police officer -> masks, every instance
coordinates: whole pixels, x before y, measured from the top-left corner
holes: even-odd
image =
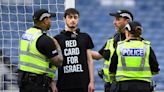
[[[51,17],[55,17],[55,14],[53,13],[49,13],[48,10],[44,9],[40,9],[36,11],[35,11],[33,16],[34,26],[26,30],[22,37],[20,41],[20,56],[19,71],[18,80],[20,91],[21,92],[49,92],[50,89],[49,88],[51,85],[51,90],[55,91],[53,92],[57,91],[56,87],[53,80],[55,77],[55,73],[56,67],[60,66],[62,65],[62,61],[63,59],[60,47],[57,41],[46,34],[47,30],[51,27]]]
[[[124,41],[119,42],[115,51],[112,57],[111,62],[109,69],[110,73],[116,74],[115,75],[117,83],[116,88],[112,86],[111,89],[112,92],[151,92],[150,85],[150,84],[152,81],[152,75],[160,73],[159,72],[159,66],[155,56],[154,52],[150,46],[150,42],[148,41],[142,40],[140,37],[142,33],[143,30],[141,25],[139,22],[134,21],[130,22],[125,26],[125,30],[126,40]]]
[[[133,20],[133,16],[131,12],[127,10],[119,10],[119,11],[112,13],[110,13],[110,15],[115,17],[114,21],[113,22],[114,25],[117,33],[112,37],[108,40],[107,41],[103,47],[98,51],[100,52],[92,51],[92,56],[93,58],[98,60],[102,58],[104,58],[105,59],[103,68],[98,72],[99,76],[104,79],[105,82],[104,89],[105,92],[109,92],[112,80],[110,79],[109,74],[109,65],[111,61],[111,58],[116,47],[118,41],[126,40],[125,39],[125,37],[124,30],[122,30],[128,22]]]

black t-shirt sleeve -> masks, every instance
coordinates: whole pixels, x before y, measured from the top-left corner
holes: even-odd
[[[88,43],[87,49],[91,49],[94,48],[94,45],[92,40],[90,36],[88,34],[87,37],[86,41],[87,39],[87,45]]]
[[[58,55],[55,44],[54,43],[52,39],[51,37],[50,39],[50,37],[46,35],[43,35],[39,37],[36,44],[36,48],[37,48],[39,52],[43,54],[49,58],[51,58],[57,55]]]
[[[150,46],[150,51],[149,60],[150,68],[152,72],[159,72],[159,65],[156,58],[155,54],[152,48]]]
[[[110,72],[112,73],[116,73],[118,61],[118,57],[116,53],[116,49],[111,59],[111,63],[109,69]]]

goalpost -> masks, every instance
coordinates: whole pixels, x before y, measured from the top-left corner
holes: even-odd
[[[63,19],[64,10],[68,8],[75,8],[75,0],[0,0],[0,92],[18,92],[17,79],[17,73],[19,58],[19,42],[20,38],[25,31],[27,29],[33,26],[32,17],[33,12],[38,9],[43,8],[47,9],[51,12],[55,12],[57,15],[58,16],[54,19],[52,19],[52,26],[49,32],[51,36],[53,36],[57,34],[61,30],[65,27]]]

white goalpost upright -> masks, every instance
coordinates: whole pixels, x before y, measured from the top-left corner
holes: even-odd
[[[22,35],[25,31],[27,29],[33,26],[32,17],[34,11],[41,8],[47,9],[51,12],[55,12],[57,16],[55,17],[57,18],[52,19],[52,26],[49,32],[51,36],[53,36],[57,34],[61,30],[65,27],[65,25],[63,19],[64,10],[68,8],[75,8],[75,0],[0,0],[0,92],[18,92],[17,78],[17,74],[19,58],[19,41]]]
[[[65,10],[69,8],[75,8],[75,0],[65,0]]]

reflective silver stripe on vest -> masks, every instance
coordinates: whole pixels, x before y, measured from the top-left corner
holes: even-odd
[[[105,47],[105,50],[110,50],[110,45],[113,39],[113,38],[109,40],[108,39],[107,45],[108,43],[108,47]],[[108,70],[109,66],[109,63],[108,65],[104,63],[104,64],[103,68],[107,68]],[[111,57],[109,57],[108,63],[109,61]]]
[[[126,57],[122,56],[121,51],[120,51],[121,58],[122,68],[124,70],[130,71],[129,70],[130,69],[133,69],[131,71],[134,70],[140,71],[139,70],[141,71],[146,70],[148,70],[146,68],[144,69],[145,62],[145,58],[148,45],[146,44],[144,44],[144,49],[143,47],[144,51],[144,55],[142,56],[142,60],[140,65],[141,66],[137,68],[139,69],[134,68],[134,69],[131,68],[133,67],[129,68],[127,67],[125,62],[125,58]],[[123,44],[120,44],[120,50],[124,49],[122,48],[124,48]]]
[[[126,67],[126,71],[146,71],[150,71],[150,67],[146,67],[142,68],[142,70],[140,68],[136,67]],[[122,67],[118,67],[117,70],[121,71],[125,71],[124,70]]]
[[[26,55],[39,59],[43,61],[48,62],[48,59],[41,57],[32,53],[24,51],[20,51],[20,54],[25,55]]]
[[[107,68],[108,70],[109,66],[110,65],[105,64],[104,63],[104,68]]]
[[[55,71],[49,68],[47,68],[40,66],[34,64],[21,61],[20,64],[21,65],[22,65],[34,68],[44,71],[48,73],[49,72],[55,72]]]
[[[129,77],[121,75],[120,76],[116,76],[116,77],[119,81],[120,78],[137,78],[135,79],[140,78],[141,78],[144,79],[142,78],[150,80],[151,82],[152,78],[153,77]]]
[[[110,43],[113,41],[110,41],[113,39],[108,40],[106,45],[109,45],[106,47],[105,45],[105,48],[103,49],[108,50],[110,49]]]
[[[140,70],[144,69],[145,61],[145,59],[147,51],[148,45],[146,44],[144,44],[144,53],[146,53],[142,56],[142,60],[140,66]]]
[[[123,57],[120,50],[120,53],[121,57],[121,61],[123,70],[126,70],[126,65],[124,55]],[[120,49],[121,51],[123,49],[123,44],[120,44]]]

